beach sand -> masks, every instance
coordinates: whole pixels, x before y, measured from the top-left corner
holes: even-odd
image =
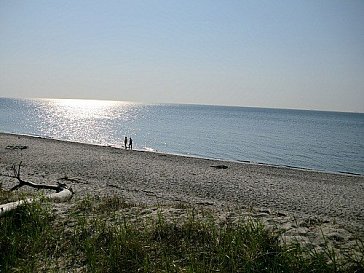
[[[221,221],[233,220],[243,216],[260,219],[269,227],[274,227],[283,230],[282,236],[283,240],[295,240],[305,243],[323,244],[322,232],[337,245],[349,245],[354,243],[357,237],[364,238],[364,176],[345,175],[256,164],[229,162],[140,151],[132,151],[111,147],[105,147],[9,134],[0,134],[0,174],[11,174],[10,167],[22,161],[22,178],[33,182],[51,184],[63,182],[72,187],[75,192],[75,199],[90,195],[117,195],[132,203],[154,206],[163,206],[166,214],[172,211],[166,205],[179,204],[205,207],[217,212]],[[17,182],[7,177],[0,177],[3,188],[8,189]],[[26,149],[18,149],[24,145]],[[221,168],[215,166],[227,166]]]

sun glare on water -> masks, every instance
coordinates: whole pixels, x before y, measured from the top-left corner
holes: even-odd
[[[122,127],[126,122],[134,120],[137,115],[137,111],[135,111],[135,103],[117,101],[95,100],[69,99],[44,99],[43,105],[46,109],[39,118],[43,120],[39,124],[43,135],[63,139],[74,141],[81,141],[87,143],[99,144],[106,145],[112,143],[121,143],[121,139],[114,140],[114,136],[118,130],[123,130]],[[114,126],[118,124],[121,126]]]
[[[98,108],[107,107],[113,105],[114,105],[119,102],[103,100],[93,100],[75,99],[54,99],[53,102],[58,105],[61,106],[69,107],[84,108]]]
[[[56,99],[52,101],[54,106],[63,112],[63,116],[68,116],[68,118],[78,119],[97,118],[102,118],[106,116],[110,113],[110,109],[118,105],[125,107],[128,103],[121,102],[101,100],[93,100],[71,99]]]
[[[138,103],[119,101],[95,100],[71,99],[41,99],[41,110],[35,110],[39,112],[38,117],[39,121],[37,125],[42,135],[59,139],[95,144],[120,146],[123,141],[125,135],[132,136],[136,133],[136,129],[129,129],[134,127],[133,123],[141,117],[143,105]]]

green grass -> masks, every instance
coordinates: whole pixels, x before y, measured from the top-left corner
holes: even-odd
[[[2,188],[2,184],[0,182],[0,204],[2,204],[15,201],[14,198],[14,194],[12,192],[3,190]]]
[[[96,198],[88,197],[78,202],[70,209],[64,219],[52,214],[50,206],[45,203],[26,204],[0,219],[0,272],[63,272],[78,269],[84,272],[296,272],[364,272],[363,253],[363,244],[359,242],[356,250],[359,255],[348,255],[340,260],[329,247],[318,253],[297,245],[279,245],[279,234],[266,229],[260,222],[249,220],[232,225],[219,225],[212,215],[205,213],[197,218],[195,210],[189,208],[189,216],[184,220],[167,219],[159,212],[156,217],[146,219],[140,216],[133,217],[127,212],[141,207],[127,203],[116,197]]]
[[[9,272],[16,271],[15,268],[21,268],[20,272],[36,272],[37,266],[36,257],[43,258],[48,254],[41,251],[48,248],[47,244],[52,241],[49,235],[51,232],[52,216],[49,212],[49,209],[38,203],[30,205],[25,205],[20,208],[10,212],[4,217],[0,219],[0,272]]]

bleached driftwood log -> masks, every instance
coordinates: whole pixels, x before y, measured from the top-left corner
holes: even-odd
[[[10,189],[10,191],[16,190],[24,186],[27,186],[38,189],[44,189],[57,191],[54,193],[48,194],[43,197],[53,201],[60,202],[69,200],[72,197],[73,193],[72,189],[66,186],[66,184],[60,183],[56,185],[37,184],[32,182],[26,181],[20,178],[21,161],[17,167],[14,165],[12,168],[15,175],[2,175],[4,176],[11,177],[17,179],[19,183]],[[25,203],[31,203],[40,199],[40,197],[36,198],[29,198],[25,199],[0,205],[0,217],[9,211],[13,210],[19,206]]]

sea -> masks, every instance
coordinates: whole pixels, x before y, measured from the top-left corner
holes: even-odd
[[[354,113],[277,109],[200,105],[172,104],[149,104],[115,101],[59,99],[22,99],[0,98],[0,132],[28,135],[61,140],[122,148],[125,136],[133,138],[133,148],[140,150],[214,159],[307,169],[328,172],[364,175],[364,113]]]

